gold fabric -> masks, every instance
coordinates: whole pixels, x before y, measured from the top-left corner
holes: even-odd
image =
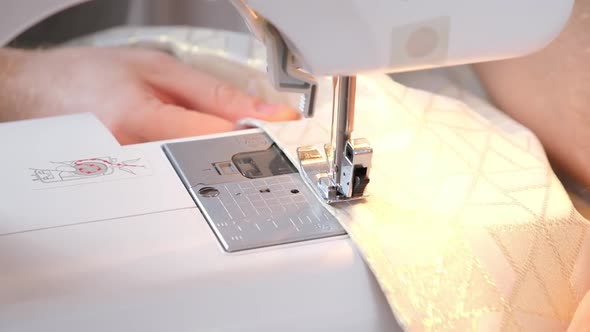
[[[513,133],[496,126],[463,103],[453,99],[404,87],[381,75],[358,77],[355,137],[367,137],[375,149],[368,198],[362,202],[331,206],[331,210],[340,220],[372,269],[396,316],[407,331],[565,331],[580,300],[590,286],[590,223],[576,211],[561,184],[551,169],[537,140],[529,133]],[[321,81],[318,115],[312,120],[276,124],[258,122],[297,163],[295,149],[300,145],[328,143],[331,111],[330,81]]]

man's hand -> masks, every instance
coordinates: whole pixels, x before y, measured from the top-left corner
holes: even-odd
[[[191,67],[162,52],[138,49],[76,48],[63,48],[44,51],[27,51],[0,49],[0,120],[7,121],[81,112],[93,112],[111,130],[120,143],[125,144],[207,134],[228,131],[236,128],[236,122],[242,118],[251,117],[270,121],[293,120],[299,117],[296,111],[284,106],[267,104],[238,90],[229,84],[218,80]]]

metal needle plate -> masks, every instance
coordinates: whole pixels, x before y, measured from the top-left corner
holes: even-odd
[[[346,234],[335,217],[331,215],[304,182],[301,176],[269,138],[263,132],[236,136],[167,144],[163,148],[186,187],[225,250],[231,252],[296,242]]]

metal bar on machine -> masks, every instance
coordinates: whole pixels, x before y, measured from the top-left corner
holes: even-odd
[[[350,139],[354,124],[354,112],[356,85],[356,76],[339,76],[337,84],[337,93],[336,128],[336,132],[333,161],[335,166],[333,167],[334,173],[333,175],[335,184],[339,185],[341,181],[341,165],[343,164],[343,160],[347,143]]]

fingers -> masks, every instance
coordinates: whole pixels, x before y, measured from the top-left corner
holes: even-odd
[[[126,119],[124,123],[126,127],[121,134],[116,136],[121,144],[127,144],[150,141],[162,140],[203,135],[225,132],[230,131],[235,129],[235,125],[229,121],[213,115],[201,113],[189,110],[176,106],[167,104],[163,104],[158,101],[155,101],[142,112],[136,112],[132,119]]]
[[[149,82],[153,88],[162,94],[171,96],[183,106],[197,111],[224,118],[232,122],[249,117],[270,121],[282,121],[295,120],[299,118],[299,112],[289,107],[281,105],[268,104],[255,97],[249,95],[229,84],[197,70],[170,57],[171,61],[160,61],[157,72],[148,76]]]

